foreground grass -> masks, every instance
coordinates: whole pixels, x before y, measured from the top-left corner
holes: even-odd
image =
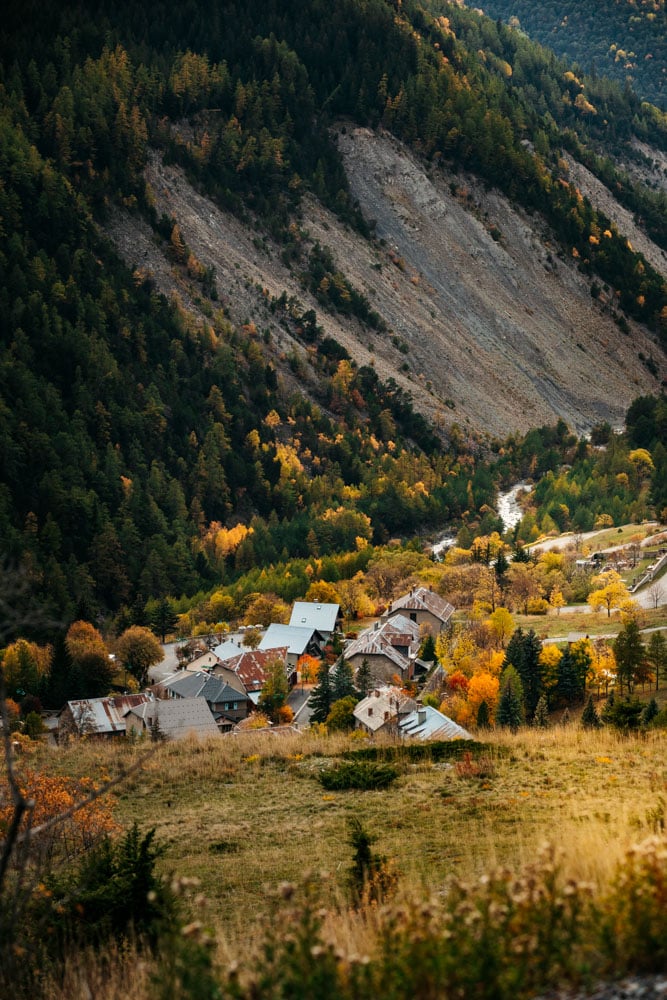
[[[161,870],[172,879],[198,878],[197,917],[214,933],[215,949],[207,948],[194,986],[184,985],[192,954],[203,953],[198,922],[154,959],[130,945],[117,951],[70,954],[63,978],[45,984],[44,995],[56,1000],[94,995],[100,1000],[190,997],[407,997],[518,998],[558,983],[651,968],[667,947],[667,763],[665,731],[625,739],[612,732],[586,732],[572,725],[509,734],[497,733],[459,759],[410,761],[390,743],[379,745],[379,756],[398,768],[398,778],[386,791],[324,791],[318,773],[369,743],[346,736],[329,737],[307,733],[277,737],[252,733],[200,743],[162,744],[116,792],[115,815],[124,826],[154,827],[165,850]],[[144,754],[151,744],[102,744],[84,740],[63,748],[42,747],[29,764],[54,773],[106,779]],[[347,884],[352,855],[349,820],[359,818],[397,878],[396,894],[387,905],[352,906]],[[654,835],[664,837],[629,855],[632,845]],[[209,960],[218,967],[212,979],[207,969]]]
[[[571,726],[490,737],[484,752],[486,763],[481,775],[463,773],[454,763],[403,763],[398,780],[389,790],[326,792],[317,780],[318,772],[359,741],[302,734],[279,738],[251,734],[204,743],[164,744],[117,793],[116,816],[125,827],[136,820],[142,828],[156,827],[157,839],[166,846],[164,869],[184,876],[199,876],[221,925],[242,928],[263,914],[267,886],[298,880],[306,867],[328,870],[339,885],[351,857],[347,834],[349,818],[358,817],[376,838],[377,849],[396,864],[404,891],[422,891],[443,885],[450,876],[475,877],[500,864],[516,868],[531,861],[545,840],[564,846],[568,871],[574,877],[601,884],[628,846],[664,823],[667,792],[667,737],[660,730],[639,738],[623,738],[611,732],[590,733]],[[38,766],[71,774],[104,777],[145,751],[142,747],[80,743],[74,747],[43,751]]]

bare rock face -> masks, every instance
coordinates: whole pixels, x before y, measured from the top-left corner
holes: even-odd
[[[603,288],[594,300],[590,282],[550,238],[540,219],[519,213],[502,197],[469,178],[425,166],[389,134],[347,127],[339,130],[338,140],[351,187],[365,217],[375,225],[376,240],[368,242],[312,199],[305,200],[301,225],[305,240],[328,246],[345,277],[365,295],[390,328],[382,334],[362,328],[355,320],[326,313],[304,288],[297,272],[283,264],[279,248],[196,192],[180,170],[153,157],[146,174],[159,211],[174,217],[188,246],[204,266],[215,268],[218,297],[233,324],[253,323],[263,331],[286,390],[310,391],[308,350],[280,325],[267,304],[283,292],[315,311],[325,334],[338,340],[359,364],[373,364],[383,380],[390,377],[412,393],[415,406],[443,430],[455,422],[465,430],[498,437],[561,419],[580,432],[604,420],[620,426],[629,403],[638,395],[658,391],[665,369],[664,357],[647,331],[633,325],[630,335],[624,335],[612,319],[610,298]],[[108,231],[129,265],[151,275],[161,292],[178,297],[183,308],[202,318],[211,307],[202,308],[201,289],[196,294],[145,225],[135,217],[118,213]],[[591,201],[603,196],[589,177],[578,172],[576,182],[589,185]],[[303,361],[297,381],[285,358],[296,354]],[[665,260],[660,249],[647,247],[656,266]],[[649,371],[639,355],[656,361],[657,375]]]

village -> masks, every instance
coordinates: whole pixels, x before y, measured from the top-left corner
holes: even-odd
[[[169,654],[151,670],[151,684],[142,692],[69,701],[54,720],[53,735],[59,742],[73,737],[179,739],[192,735],[203,738],[261,728],[268,722],[271,732],[278,733],[307,727],[310,723],[310,696],[317,667],[332,676],[346,663],[360,698],[353,709],[353,727],[371,736],[381,733],[408,739],[472,739],[469,733],[432,705],[419,701],[438,670],[433,661],[420,658],[427,637],[434,639],[450,622],[455,608],[430,588],[418,585],[392,602],[383,615],[356,635],[344,640],[342,615],[339,604],[294,601],[289,624],[272,623],[265,629],[255,628],[249,646],[245,628],[224,637],[209,637],[165,647]],[[271,671],[279,665],[287,690],[284,711],[274,726],[259,710]]]

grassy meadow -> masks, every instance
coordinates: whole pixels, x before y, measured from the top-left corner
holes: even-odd
[[[517,869],[533,860],[540,846],[550,841],[562,855],[565,870],[573,877],[602,885],[629,845],[665,826],[667,791],[667,734],[661,730],[630,738],[608,731],[587,732],[574,725],[490,735],[481,754],[463,762],[400,764],[400,777],[387,791],[324,791],[316,774],[345,750],[367,744],[352,738],[303,734],[272,736],[252,733],[205,743],[163,744],[115,794],[115,816],[124,827],[136,820],[142,828],[154,827],[164,848],[163,869],[176,875],[199,877],[221,938],[231,946],[266,914],[267,888],[285,881],[299,882],[306,870],[327,871],[342,900],[352,851],[348,842],[350,818],[357,817],[375,838],[374,849],[389,858],[399,874],[399,896],[423,895],[439,889],[452,877],[472,879],[500,865]],[[102,779],[146,752],[143,745],[84,743],[40,751],[39,768]]]

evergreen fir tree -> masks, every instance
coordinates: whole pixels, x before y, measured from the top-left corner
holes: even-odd
[[[643,710],[641,718],[642,725],[646,726],[650,724],[653,719],[659,714],[659,708],[655,697],[652,697]]]
[[[496,722],[498,726],[505,727],[514,732],[522,725],[525,719],[525,711],[523,697],[523,691],[520,677],[514,666],[508,664],[503,673],[501,679],[499,703],[496,713]]]
[[[585,689],[581,680],[578,658],[574,656],[569,647],[564,652],[558,664],[557,670],[556,699],[560,705],[571,706],[578,703],[582,700]]]
[[[155,605],[150,616],[150,627],[160,638],[163,644],[166,640],[166,634],[174,628],[178,621],[178,617],[167,598],[161,598]]]
[[[635,675],[647,655],[637,622],[633,619],[629,619],[623,626],[613,643],[613,647],[617,668],[617,676],[620,687],[620,693],[623,694],[623,684],[627,686],[628,693],[632,694],[635,682]]]
[[[331,682],[328,663],[323,662],[318,673],[318,681],[311,693],[309,701],[311,708],[311,720],[314,722],[325,723],[330,711],[333,702]]]
[[[485,730],[490,728],[490,716],[488,706],[485,700],[482,700],[479,706],[477,713],[476,725],[479,730]]]
[[[505,666],[512,665],[516,670],[521,680],[526,714],[529,718],[533,717],[539,700],[544,688],[540,656],[542,649],[541,643],[533,629],[526,633],[519,627],[513,633],[508,644],[505,656]]]
[[[370,692],[373,688],[374,682],[368,661],[365,657],[357,671],[356,678],[356,686],[361,698],[367,697]]]
[[[538,701],[533,718],[533,725],[538,728],[548,728],[550,719],[546,695],[542,693]]]
[[[601,721],[594,704],[592,695],[590,695],[581,717],[581,726],[586,729],[597,729],[601,727]]]
[[[429,633],[425,638],[419,652],[419,658],[426,662],[432,662],[436,660],[436,650],[435,641],[433,635]]]
[[[652,633],[648,643],[646,656],[648,662],[653,669],[655,678],[655,691],[659,690],[659,684],[661,679],[667,680],[667,641],[664,635],[660,630]]]
[[[351,665],[341,657],[334,668],[331,673],[331,699],[332,703],[344,698],[357,695],[357,689],[355,688],[353,670]]]

